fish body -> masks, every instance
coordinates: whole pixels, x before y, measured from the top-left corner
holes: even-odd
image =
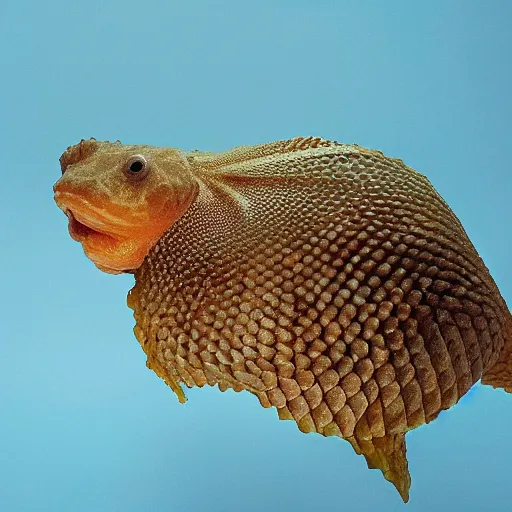
[[[294,420],[300,430],[348,439],[357,453],[364,455],[370,468],[380,468],[407,502],[410,484],[406,455],[405,432],[434,420],[440,412],[453,406],[478,381],[512,392],[512,315],[458,219],[424,175],[377,151],[311,137],[290,140],[238,148],[217,154],[86,140],[67,149],[61,158],[63,176],[55,185],[55,201],[68,215],[71,236],[81,242],[87,255],[100,269],[111,273],[134,272],[136,282],[127,299],[136,320],[134,332],[147,356],[147,364],[185,401],[182,387],[217,385],[222,390],[251,391],[264,407],[276,407],[280,419]]]

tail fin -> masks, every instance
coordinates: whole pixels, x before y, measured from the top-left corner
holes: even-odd
[[[369,469],[381,469],[384,477],[394,485],[400,494],[404,502],[407,503],[409,499],[409,492],[411,481],[406,454],[405,432],[396,434],[390,434],[383,437],[366,440],[351,437],[347,439],[351,444],[357,454],[362,454],[365,456],[367,463]]]
[[[507,393],[512,393],[512,315],[510,315],[507,327],[505,331],[505,344],[496,363],[491,367],[484,370],[481,380],[482,384],[489,385],[495,388],[503,388]]]

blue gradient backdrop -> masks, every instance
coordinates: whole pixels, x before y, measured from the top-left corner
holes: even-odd
[[[85,137],[216,151],[239,145],[311,134],[380,149],[425,173],[456,212],[508,301],[512,303],[511,183],[512,2],[435,0],[429,2],[313,0],[277,1],[25,1],[3,0],[0,12],[0,121],[1,193],[0,208],[2,291],[0,301],[0,512],[36,511],[111,512],[154,511],[191,512],[286,511],[498,511],[510,509],[510,481],[512,396],[478,385],[453,409],[441,415],[438,420],[407,435],[412,480],[411,503],[405,508],[393,487],[355,455],[346,441],[301,434],[292,422],[279,422],[275,411],[262,409],[253,395],[206,389],[190,390],[184,407],[145,365],[145,358],[132,333],[133,318],[124,301],[133,277],[107,275],[97,271],[67,234],[65,217],[53,204],[51,184],[59,177],[58,157],[66,147]]]

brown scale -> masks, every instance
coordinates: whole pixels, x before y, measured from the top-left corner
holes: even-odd
[[[264,407],[277,407],[279,418],[294,420],[301,431],[339,436],[349,441],[357,453],[364,454],[370,468],[380,468],[407,501],[410,483],[406,457],[405,432],[435,419],[439,413],[455,404],[477,380],[512,391],[512,330],[510,313],[495,284],[455,215],[422,175],[379,152],[314,138],[298,139],[252,147],[242,147],[220,154],[193,152],[186,155],[192,174],[200,184],[197,198],[152,249],[135,274],[136,284],[128,298],[136,320],[135,334],[148,357],[148,365],[185,401],[180,382],[188,387],[209,385],[253,392]],[[77,149],[69,151],[66,162],[80,157]]]

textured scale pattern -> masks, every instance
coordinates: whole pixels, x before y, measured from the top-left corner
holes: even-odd
[[[182,386],[216,385],[222,390],[251,391],[264,407],[276,407],[280,419],[294,420],[301,431],[345,438],[372,468],[380,468],[407,502],[410,484],[405,445],[405,432],[434,420],[442,410],[450,408],[478,381],[512,392],[512,317],[493,280],[455,215],[423,175],[380,152],[312,137],[291,140],[238,148],[218,154],[85,141],[68,149],[61,158],[63,177],[56,185],[56,201],[70,218],[70,234],[87,246],[90,256],[100,269],[114,273],[130,269],[117,262],[118,252],[135,265],[135,286],[127,297],[136,321],[134,332],[147,356],[147,364],[185,401]],[[133,219],[156,218],[167,230],[138,261],[136,242],[144,233],[138,225],[131,241],[126,217],[132,209],[140,214]],[[127,166],[136,152],[140,166],[149,166],[148,183],[126,181]],[[174,217],[164,224],[169,209]],[[102,259],[102,246],[109,253]]]
[[[382,153],[315,139],[301,139],[261,147],[243,148],[217,156],[190,155],[201,182],[198,200],[160,240],[136,274],[136,283],[128,303],[135,311],[137,337],[148,356],[148,364],[176,390],[179,382],[189,387],[210,385],[254,392],[264,407],[275,406],[281,419],[296,420],[299,430],[343,437],[367,458],[370,467],[380,467],[406,500],[410,483],[405,455],[404,433],[436,418],[440,411],[454,405],[496,360],[510,334],[510,314],[486,268],[453,213],[425,177]]]

